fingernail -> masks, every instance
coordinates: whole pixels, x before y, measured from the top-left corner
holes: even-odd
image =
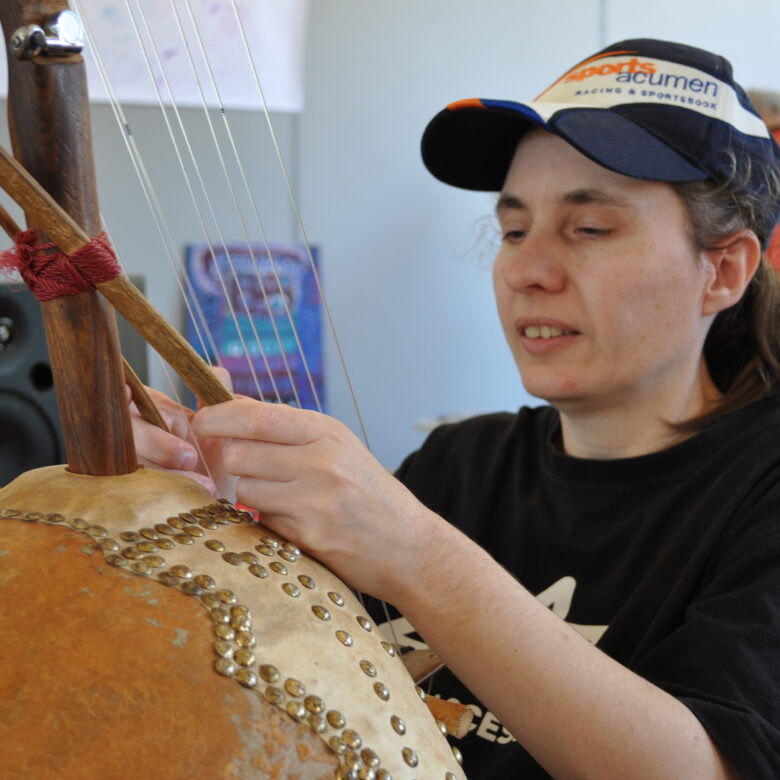
[[[183,470],[191,470],[197,465],[198,457],[194,449],[190,448],[183,448],[180,452],[179,468]]]

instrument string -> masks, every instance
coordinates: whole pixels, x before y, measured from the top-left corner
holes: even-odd
[[[109,103],[120,131],[121,136],[156,228],[164,248],[169,265],[172,271],[189,316],[193,323],[199,343],[207,361],[211,364],[212,357],[221,365],[220,358],[211,329],[201,307],[199,299],[194,293],[189,275],[181,272],[177,264],[177,257],[171,230],[147,169],[132,132],[129,122],[117,97],[91,32],[88,19],[80,7],[80,0],[74,0],[74,5],[84,24],[87,39],[94,56],[99,75],[109,97]],[[101,214],[101,221],[106,225],[105,215]],[[204,338],[208,342],[209,350],[204,342]],[[196,313],[191,310],[194,305]]]
[[[340,341],[338,337],[333,316],[327,302],[311,251],[311,247],[294,192],[286,164],[279,145],[277,136],[271,120],[269,108],[240,13],[236,0],[230,0],[237,23],[242,45],[250,65],[250,69],[263,111],[264,117],[286,187],[288,199],[294,214],[297,225],[307,252],[310,265],[337,353],[342,372],[345,379],[352,404],[364,443],[371,450],[366,428]]]
[[[185,0],[185,4],[209,78],[210,83],[216,97],[226,136],[256,223],[261,235],[265,254],[273,274],[277,289],[281,291],[283,287],[275,257],[270,248],[270,242],[239,153],[213,69],[189,0]],[[286,295],[281,294],[281,298],[286,318],[294,338],[296,346],[317,411],[323,412],[321,400],[311,374],[308,360]],[[231,182],[231,192],[238,211],[257,279],[262,280],[261,272],[256,254],[249,238],[242,212],[238,204],[236,194]],[[171,0],[185,47],[198,83],[205,110],[205,98],[193,62],[188,40],[183,31],[174,0]],[[278,344],[282,344],[276,323],[276,318],[268,301],[265,285],[261,282],[260,286]],[[301,406],[293,374],[288,362],[286,350],[279,349],[297,402]],[[226,178],[230,181],[221,152],[218,153]],[[310,266],[315,267],[309,250],[308,255]],[[214,131],[209,119],[209,126],[213,136]]]
[[[164,99],[156,79],[150,59],[129,0],[124,0],[150,79],[154,86],[163,119],[193,206],[214,262],[214,266],[224,297],[226,306],[233,321],[258,397],[262,400],[266,400],[252,360],[250,351],[221,268],[200,206],[178,142],[169,120]],[[152,51],[170,98],[170,105],[176,118],[180,133],[187,150],[206,205],[213,222],[223,253],[227,260],[240,301],[257,342],[258,349],[271,382],[277,401],[281,398],[268,362],[265,350],[255,328],[254,321],[241,285],[231,261],[229,251],[204,180],[172,90],[154,41],[149,30],[145,13],[137,1],[138,10],[146,29]]]
[[[336,331],[334,320],[323,291],[321,282],[312,253],[311,248],[284,159],[270,115],[269,109],[240,14],[235,0],[230,0],[238,26],[243,47],[250,65],[250,69],[262,105],[265,121],[278,162],[284,178],[288,197],[304,246],[330,331],[335,344],[339,360],[359,426],[363,441],[370,448],[364,422],[349,373],[341,344]],[[232,273],[249,321],[252,322],[251,312],[242,291],[225,241],[221,231],[202,176],[185,127],[180,115],[173,90],[172,90],[152,37],[146,16],[139,0],[136,0],[139,14],[149,39],[152,43],[152,48],[175,114],[179,129],[187,149],[211,215],[217,227],[217,232]],[[176,157],[185,180],[202,229],[206,238],[212,257],[216,257],[202,213],[197,203],[197,198],[172,128],[166,112],[163,97],[155,78],[153,69],[134,14],[128,0],[125,0],[136,37],[139,43],[150,78],[154,85],[161,111],[172,143],[176,152]],[[277,289],[282,290],[279,274],[256,203],[248,183],[248,179],[241,163],[233,135],[231,131],[225,110],[201,36],[197,31],[197,40],[207,65],[211,84],[217,95],[220,115],[222,116],[233,154],[237,162],[244,188],[248,193],[254,214],[260,228],[266,252],[274,272]],[[210,119],[209,110],[201,83],[197,73],[179,15],[173,0],[171,0],[180,34],[188,54],[188,59],[197,81],[204,112],[207,117],[213,143],[219,149],[219,141]],[[259,381],[251,366],[252,362],[238,322],[237,315],[231,303],[227,287],[220,272],[219,277],[225,299],[249,363],[260,398],[264,400]],[[307,378],[313,389],[318,409],[321,411],[321,405],[314,386],[301,342],[286,300],[286,296],[282,295],[285,305],[285,312],[295,333],[295,340],[303,363],[306,367]],[[219,150],[219,158],[223,173],[228,181],[234,206],[237,210],[248,246],[251,246],[245,221],[240,207],[235,189],[230,179],[224,157]],[[133,140],[131,144],[128,140],[126,144],[133,160],[142,160],[140,151],[135,143],[128,123],[122,112],[118,113],[115,108],[115,114],[123,130],[123,137]],[[154,189],[148,176],[138,174],[142,187],[147,194],[147,199],[153,211],[162,214],[158,198],[154,194]],[[267,361],[260,337],[253,325],[254,336],[257,340],[270,379],[279,400],[279,394]],[[400,646],[388,610],[387,605],[383,603],[383,607],[393,640],[396,646]],[[263,292],[264,298],[267,302],[267,293],[253,252],[252,257],[258,279],[258,285]],[[188,281],[188,287],[193,301],[197,301],[198,296],[192,292],[192,286],[187,273],[183,271],[183,275]],[[185,0],[186,6],[194,28],[198,31],[189,1]],[[295,384],[288,365],[285,361],[289,379],[293,388]],[[101,59],[93,40],[92,45],[96,60]],[[112,90],[108,90],[113,107],[116,95]],[[266,304],[269,316],[273,321],[273,312],[270,306]],[[278,330],[275,326],[274,330],[278,343],[280,340]],[[186,296],[180,283],[180,291],[185,300],[190,296]],[[137,167],[144,171],[145,167],[141,161]],[[284,354],[284,349],[279,342],[280,353]],[[213,354],[218,357],[218,352],[215,347]],[[203,321],[202,309],[198,316]],[[199,449],[202,462],[206,462]],[[77,9],[84,20],[84,13]],[[363,601],[362,594],[358,593],[358,597]],[[190,309],[190,316],[195,319]],[[173,268],[177,267],[174,261]],[[213,335],[210,342],[213,344]]]

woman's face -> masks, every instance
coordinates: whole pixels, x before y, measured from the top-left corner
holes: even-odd
[[[694,249],[686,233],[686,213],[681,200],[669,184],[635,180],[600,167],[553,134],[535,130],[520,142],[496,207],[503,239],[494,264],[494,284],[501,323],[527,390],[567,412],[590,411],[608,406],[630,408],[640,401],[661,413],[682,403],[704,380],[702,346],[713,316],[703,314],[704,291],[714,270]]]

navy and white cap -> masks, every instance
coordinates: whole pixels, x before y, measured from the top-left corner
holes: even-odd
[[[574,66],[531,102],[478,99],[463,100],[449,105],[431,120],[422,138],[423,161],[434,176],[451,185],[472,190],[500,191],[519,139],[527,131],[537,126],[557,135],[601,166],[635,178],[672,182],[728,179],[732,166],[728,154],[750,158],[753,177],[747,189],[762,191],[762,167],[779,164],[780,150],[742,88],[733,81],[731,65],[725,58],[691,46],[650,39],[619,41]]]

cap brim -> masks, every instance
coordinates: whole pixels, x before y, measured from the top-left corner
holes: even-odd
[[[434,176],[448,184],[471,190],[500,191],[519,140],[530,129],[540,127],[561,137],[595,162],[613,171],[636,178],[663,181],[693,181],[707,178],[707,174],[654,135],[619,112],[619,108],[606,109],[579,104],[556,104],[551,114],[551,104],[520,103],[482,100],[472,101],[461,107],[455,105],[442,111],[431,120],[422,137],[422,155],[425,165]]]

